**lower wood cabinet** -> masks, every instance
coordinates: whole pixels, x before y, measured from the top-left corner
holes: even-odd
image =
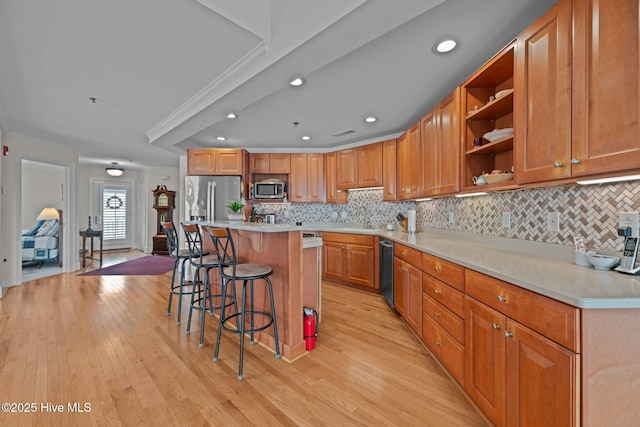
[[[371,288],[376,287],[374,276],[374,237],[370,235],[344,234],[342,233],[323,233],[323,267],[322,276],[324,280],[329,280]]]
[[[422,325],[422,282],[421,259],[421,252],[400,244],[395,244],[394,271],[394,304],[395,308],[419,337],[422,337],[423,330]]]
[[[465,388],[468,394],[496,426],[542,425],[547,426],[574,426],[579,424],[579,355],[484,303],[467,294],[464,303],[465,327]],[[481,287],[482,283],[491,283],[499,288],[503,282],[467,269],[466,282],[467,292],[491,298],[493,289]],[[511,302],[501,292],[494,298],[497,305]],[[568,313],[577,312],[573,307],[565,306]],[[538,313],[544,313],[545,309],[544,305],[537,307]],[[555,330],[562,325],[548,325]],[[548,300],[554,305],[558,301]],[[522,292],[532,293],[521,288]],[[513,285],[503,284],[508,287]]]

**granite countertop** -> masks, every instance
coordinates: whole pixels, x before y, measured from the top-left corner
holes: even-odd
[[[320,231],[376,235],[384,237],[518,286],[580,308],[589,309],[640,309],[640,276],[631,276],[612,271],[600,271],[590,267],[584,267],[574,264],[574,247],[514,239],[440,230],[425,230],[412,234],[399,231],[387,231],[380,229],[364,229],[357,224],[341,223],[304,223],[300,226],[285,224],[229,223],[225,221],[206,223],[206,225],[261,232]]]

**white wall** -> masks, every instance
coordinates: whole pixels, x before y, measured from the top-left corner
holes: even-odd
[[[22,204],[21,227],[23,229],[31,228],[35,223],[38,215],[44,208],[51,207],[62,210],[63,196],[64,168],[60,166],[26,160],[22,160]]]

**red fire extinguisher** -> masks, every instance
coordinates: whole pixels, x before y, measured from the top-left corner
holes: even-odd
[[[303,333],[306,344],[306,350],[313,350],[315,347],[315,341],[317,336],[318,330],[318,312],[311,308],[303,308],[304,315],[303,322]]]

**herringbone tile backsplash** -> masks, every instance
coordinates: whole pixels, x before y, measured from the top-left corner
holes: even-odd
[[[623,239],[617,235],[618,213],[626,211],[640,211],[640,183],[636,181],[617,184],[581,186],[573,185],[492,193],[485,196],[462,198],[451,197],[429,201],[392,203],[382,201],[382,190],[366,190],[349,193],[349,203],[345,205],[324,204],[256,205],[258,213],[276,213],[278,222],[304,221],[309,222],[362,222],[365,214],[373,225],[395,222],[395,217],[398,212],[406,213],[408,209],[417,209],[418,228],[434,228],[566,245],[573,245],[573,236],[581,236],[596,249],[604,251],[622,251]],[[558,212],[560,219],[560,232],[547,232],[547,216],[548,212]],[[511,228],[502,228],[502,212],[511,212]],[[454,223],[449,222],[450,211],[453,215]]]

